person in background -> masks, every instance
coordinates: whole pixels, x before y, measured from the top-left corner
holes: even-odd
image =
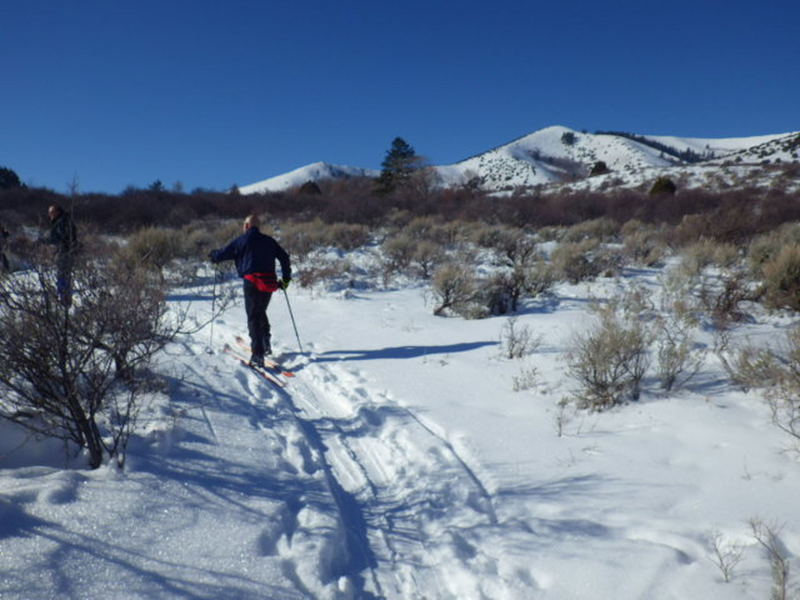
[[[7,257],[5,253],[6,248],[8,239],[10,234],[0,222],[0,272],[10,272],[10,265]]]
[[[267,309],[273,292],[287,287],[291,279],[291,267],[289,255],[273,237],[260,233],[258,216],[250,214],[244,221],[242,234],[223,248],[211,251],[208,258],[214,263],[230,260],[234,261],[239,276],[243,278],[243,291],[248,330],[251,343],[250,365],[264,367],[264,356],[271,354],[271,338],[270,323],[267,316]],[[276,261],[280,264],[282,278],[279,282],[276,273]]]
[[[41,241],[56,246],[56,287],[59,300],[64,306],[70,306],[72,301],[72,271],[78,246],[76,229],[71,215],[58,204],[52,204],[48,209],[48,215],[51,225],[48,233]]]

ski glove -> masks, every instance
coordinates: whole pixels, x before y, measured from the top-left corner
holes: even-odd
[[[280,285],[281,289],[286,290],[289,286],[291,280],[289,278],[285,278],[281,280]]]

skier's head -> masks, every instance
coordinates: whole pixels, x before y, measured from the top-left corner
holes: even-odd
[[[259,227],[259,219],[255,214],[251,214],[246,217],[243,224],[243,231],[246,232],[253,227]]]
[[[63,214],[63,208],[59,204],[55,204],[50,205],[48,209],[48,215],[51,221],[55,221],[57,218]]]

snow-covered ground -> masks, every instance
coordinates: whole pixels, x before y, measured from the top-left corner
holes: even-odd
[[[542,338],[534,353],[523,359],[503,358],[500,341],[508,316],[476,320],[435,317],[425,287],[333,293],[292,288],[289,293],[305,353],[299,354],[285,299],[276,296],[270,309],[277,349],[296,375],[279,389],[220,350],[245,330],[242,305],[233,306],[213,326],[170,346],[160,359],[164,391],[153,396],[130,448],[126,470],[64,467],[60,445],[27,440],[7,424],[0,424],[0,599],[74,598],[469,599],[763,599],[770,596],[770,564],[750,531],[752,518],[773,526],[794,565],[800,555],[800,466],[757,392],[743,393],[733,386],[711,352],[697,377],[685,389],[666,395],[650,384],[639,401],[601,413],[559,412],[557,404],[575,386],[565,374],[565,358],[573,333],[588,326],[588,298],[604,298],[634,283],[657,289],[658,271],[630,270],[621,278],[556,288],[554,297],[526,304],[517,321]],[[756,313],[755,321],[737,329],[736,337],[776,338],[792,320]],[[714,537],[723,551],[742,547],[742,559],[726,584],[711,547]],[[171,300],[206,316],[212,306],[207,290],[182,290]],[[514,379],[536,368],[535,386],[514,392]]]

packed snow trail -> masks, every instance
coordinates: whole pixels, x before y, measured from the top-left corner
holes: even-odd
[[[314,362],[313,357],[297,370],[298,375],[285,390],[264,390],[264,394],[279,396],[284,410],[293,415],[310,453],[317,457],[314,466],[322,472],[342,529],[342,550],[347,557],[328,567],[328,577],[339,580],[341,588],[349,587],[357,598],[522,598],[535,587],[531,576],[519,576],[492,553],[491,548],[499,548],[508,524],[499,528],[493,497],[472,468],[438,429],[411,410],[391,401],[385,394],[372,392],[359,372],[334,365]],[[301,580],[303,588],[311,589],[323,582]]]

